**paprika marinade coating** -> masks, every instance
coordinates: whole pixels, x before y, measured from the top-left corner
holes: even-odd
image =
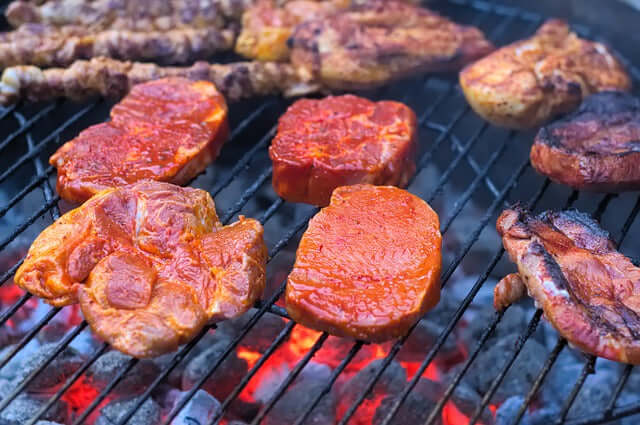
[[[183,185],[204,170],[217,156],[228,135],[227,107],[224,99],[213,84],[205,81],[192,81],[181,78],[166,78],[134,86],[129,94],[111,110],[111,121],[89,127],[72,140],[66,143],[50,158],[50,163],[58,169],[57,191],[63,199],[74,202],[83,202],[101,190],[121,186],[145,179],[150,179]]]
[[[428,310],[436,305],[440,298],[441,241],[438,216],[424,201],[404,190],[388,186],[355,185],[335,189],[331,199],[331,203],[311,220],[297,250],[295,264],[287,282],[286,295],[286,307],[292,318],[303,325],[337,335],[368,341],[379,342],[403,335]]]
[[[375,102],[352,95],[346,95],[319,99],[305,99],[295,102],[280,119],[277,133],[268,152],[273,163],[273,186],[276,193],[287,201],[307,203],[320,206],[327,205],[334,189],[340,186],[362,183],[381,185],[405,186],[416,171],[415,158],[417,147],[417,126],[415,113],[404,104],[392,101]]]

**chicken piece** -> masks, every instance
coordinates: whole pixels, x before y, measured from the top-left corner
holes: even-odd
[[[492,45],[477,28],[459,25],[428,10],[404,2],[378,0],[355,6],[328,19],[315,19],[304,22],[297,26],[290,41],[292,63],[304,72],[308,79],[318,81],[328,88],[348,90],[381,86],[393,80],[415,73],[437,71],[457,71],[463,66],[487,54],[494,49]]]
[[[579,38],[562,20],[552,19],[544,23],[531,38],[519,41],[498,50],[465,68],[460,74],[460,84],[467,100],[476,113],[493,124],[510,128],[523,129],[539,126],[554,116],[571,111],[578,106],[583,98],[594,93],[607,90],[629,90],[632,82],[623,67],[605,45]]]
[[[287,96],[297,96],[315,92],[319,89],[318,85],[303,78],[290,64],[266,62],[240,62],[225,64],[210,64],[202,61],[188,67],[165,67],[154,64],[122,61],[101,57],[87,61],[81,60],[76,61],[68,68],[41,69],[33,66],[18,66],[5,69],[0,80],[0,104],[11,104],[23,99],[31,101],[43,101],[63,97],[78,101],[97,96],[102,96],[117,99],[123,97],[136,84],[167,77],[183,77],[192,80],[204,80],[213,82],[229,101],[277,93]]]
[[[230,29],[202,28],[184,28],[147,32],[111,29],[94,31],[78,26],[61,28],[47,27],[37,24],[30,24],[8,33],[0,34],[0,67],[19,65],[54,66],[68,66],[76,60],[102,56],[125,60],[154,61],[161,64],[187,63],[195,60],[208,58],[217,52],[229,50],[233,47],[235,39],[235,31]]]
[[[544,315],[562,336],[584,352],[616,361],[636,364],[640,363],[640,268],[634,266],[629,259],[617,251],[607,232],[586,214],[573,210],[558,212],[548,211],[536,216],[521,207],[517,206],[503,212],[497,222],[497,228],[509,257],[517,264],[519,274],[527,288],[529,294],[544,311]]]
[[[320,206],[327,205],[335,188],[340,186],[362,183],[385,185],[405,186],[416,170],[414,157],[417,149],[417,125],[415,113],[403,103],[388,101],[374,102],[353,95],[335,96],[319,100],[303,99],[295,102],[280,119],[277,133],[269,149],[269,155],[273,163],[273,188],[278,195],[291,202],[302,202]]]
[[[557,182],[568,185],[576,189],[615,192],[640,189],[640,100],[624,92],[603,92],[589,96],[575,113],[541,128],[536,137],[530,155],[532,165],[540,173]]]
[[[298,24],[309,19],[322,19],[348,6],[351,2],[347,0],[331,0],[327,1],[307,0],[296,0],[288,2],[280,7],[277,0],[259,0],[245,11],[242,18],[242,30],[237,38],[235,50],[239,54],[251,59],[255,59],[263,61],[286,61],[289,57],[289,49],[287,42]]]
[[[368,341],[379,342],[404,335],[413,324],[438,303],[440,295],[441,239],[438,216],[424,201],[404,190],[389,186],[356,185],[337,188],[333,193],[329,206],[321,210],[310,222],[297,250],[295,263],[287,282],[286,293],[286,308],[292,318],[305,326],[337,335]]]
[[[154,31],[181,28],[223,28],[227,22],[239,20],[243,10],[255,0],[201,0],[197,1],[179,0],[146,0],[142,1],[108,0],[50,0],[40,6],[31,1],[18,0],[9,4],[5,13],[8,22],[16,28],[27,23],[41,23],[54,26],[79,25],[95,30],[108,29],[121,29],[141,31]]]
[[[92,330],[118,350],[138,358],[156,356],[175,349],[193,336],[210,320],[214,321],[236,317],[248,310],[260,296],[265,286],[266,249],[261,225],[257,221],[241,217],[237,223],[223,227],[216,214],[213,200],[207,192],[154,181],[143,181],[133,184],[100,192],[80,207],[67,213],[42,232],[31,246],[25,261],[15,274],[16,284],[53,305],[62,306],[79,302],[83,313]]]
[[[72,140],[66,143],[51,157],[49,163],[58,169],[57,190],[63,199],[73,202],[82,202],[104,189],[123,185],[145,179],[150,179],[184,185],[204,170],[217,156],[229,133],[226,103],[213,84],[203,81],[194,82],[184,79],[173,78],[159,80],[135,86],[131,93],[111,110],[111,121],[89,127]]]

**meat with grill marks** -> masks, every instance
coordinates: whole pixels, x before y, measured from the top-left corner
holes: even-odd
[[[631,86],[631,81],[622,65],[605,45],[580,38],[562,20],[552,19],[544,23],[533,36],[504,47],[468,66],[460,74],[460,84],[467,100],[476,113],[495,125],[519,129],[537,127],[557,115],[573,111],[587,95],[602,91],[615,90],[628,91]]]
[[[117,0],[49,0],[41,5],[28,1],[17,0],[10,3],[5,14],[11,26],[18,27],[27,23],[39,23],[55,26],[80,25],[94,30],[105,29],[123,29],[135,31],[157,31],[180,28],[222,28],[230,21],[238,21],[244,9],[255,0],[139,0],[135,1]]]
[[[503,212],[497,222],[497,229],[502,238],[505,249],[517,266],[520,279],[511,278],[501,281],[499,285],[514,285],[510,288],[496,288],[494,304],[501,308],[514,301],[518,294],[524,293],[522,285],[526,286],[528,293],[544,311],[544,315],[563,337],[584,352],[616,361],[635,364],[640,363],[640,269],[616,249],[607,232],[595,221],[587,215],[574,210],[557,212],[547,211],[536,216],[524,208],[517,206]]]
[[[138,358],[152,357],[174,350],[194,336],[208,322],[236,317],[247,311],[262,293],[265,283],[266,249],[261,225],[256,220],[243,218],[225,227],[219,222],[211,196],[205,191],[152,181],[143,181],[130,185],[102,191],[80,207],[67,213],[42,232],[33,243],[24,262],[16,273],[15,284],[57,306],[79,303],[84,316],[93,331],[118,350]]]
[[[228,101],[232,101],[271,94],[282,94],[289,96],[308,94],[318,90],[318,85],[302,77],[298,71],[289,64],[268,62],[239,62],[227,64],[211,64],[200,61],[191,66],[179,67],[169,67],[148,63],[121,61],[109,58],[99,57],[87,61],[83,60],[75,61],[69,68],[57,68],[43,69],[33,66],[16,66],[5,69],[0,80],[0,104],[10,104],[22,99],[33,101],[43,101],[63,97],[78,101],[97,96],[119,99],[128,93],[131,88],[137,84],[165,77],[182,77],[194,80],[212,81]]]
[[[541,128],[536,137],[530,155],[532,165],[540,173],[559,183],[565,184],[577,189],[611,192],[640,189],[640,99],[623,92],[602,92],[588,97],[574,113]]]
[[[342,89],[346,90],[379,86],[411,74],[433,71],[455,71],[492,51],[494,47],[477,28],[457,24],[426,9],[403,2],[375,0],[354,6],[327,19],[322,18],[307,20],[297,26],[290,40],[292,64],[304,71],[310,80],[316,80],[329,89]]]
[[[231,49],[235,41],[235,31],[231,29],[201,28],[180,28],[161,31],[135,31],[124,29],[112,29],[98,30],[77,26],[59,28],[34,24],[27,24],[12,32],[0,34],[0,67],[7,67],[17,65],[35,65],[44,67],[69,65],[78,59],[86,59],[101,56],[124,60],[153,61],[162,64],[178,64],[211,57],[215,53]]]
[[[135,86],[127,96],[111,110],[111,121],[89,127],[72,140],[66,143],[50,158],[50,162],[58,171],[57,190],[62,198],[72,202],[82,202],[104,189],[123,185],[145,179],[167,181],[176,184],[184,184],[203,171],[217,156],[228,135],[227,107],[224,99],[211,83],[204,81],[192,81],[180,78],[167,78],[153,81]]]

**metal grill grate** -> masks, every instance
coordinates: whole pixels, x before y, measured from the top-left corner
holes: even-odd
[[[450,259],[443,264],[443,296],[447,295],[449,281],[462,264],[481,264],[475,281],[433,346],[425,348],[424,358],[415,374],[407,383],[381,423],[389,424],[426,369],[433,361],[481,289],[503,258],[504,250],[496,238],[494,252],[484,253],[475,247],[482,236],[493,232],[492,225],[501,208],[517,200],[527,201],[532,208],[576,206],[606,220],[614,202],[616,212],[627,211],[623,223],[606,223],[622,247],[640,209],[640,197],[630,194],[621,196],[584,194],[554,185],[532,172],[528,159],[528,147],[533,135],[492,128],[472,114],[454,80],[439,75],[400,83],[368,95],[374,98],[391,98],[404,101],[415,109],[419,117],[422,151],[418,165],[419,170],[408,189],[433,205],[447,208],[441,215],[445,247],[452,231],[464,217],[474,218],[465,240],[457,241]],[[306,206],[288,204],[275,196],[270,186],[271,169],[266,149],[275,131],[276,119],[288,105],[281,99],[270,99],[233,105],[230,117],[243,120],[233,123],[234,131],[219,160],[191,184],[211,192],[225,224],[239,213],[257,217],[264,226],[270,254],[269,273],[272,289],[257,306],[257,311],[192,389],[185,393],[162,424],[168,424],[267,312],[284,317],[288,323],[222,404],[211,423],[218,423],[228,408],[268,359],[287,339],[297,325],[278,304],[286,286],[279,274],[284,264],[291,265],[291,253],[301,232],[317,210]],[[6,254],[22,249],[66,208],[52,189],[54,174],[46,159],[62,143],[88,125],[105,119],[109,106],[104,100],[81,106],[62,101],[46,105],[23,105],[0,110],[0,125],[6,137],[0,141],[0,177],[3,187],[0,208],[0,220],[10,224],[0,242],[1,253]],[[459,21],[480,26],[496,44],[501,45],[530,34],[543,21],[541,16],[480,1],[450,1],[442,5],[443,12]],[[590,417],[569,418],[570,410],[588,375],[597,371],[597,358],[589,357],[557,416],[557,424],[596,424],[639,413],[640,404],[617,406],[617,401],[633,369],[625,367],[604,412]],[[506,356],[469,423],[477,423],[517,357],[538,326],[543,312],[537,309],[518,339],[514,351]],[[474,361],[504,316],[504,311],[495,314],[429,416],[427,424],[433,424],[465,374],[474,367]],[[321,348],[329,336],[323,332],[260,409],[252,423],[259,424],[284,394],[301,371]],[[17,387],[0,401],[0,412],[7,408],[25,389],[74,339],[87,330],[87,323],[83,321],[59,341],[50,356]],[[208,331],[209,327],[174,354],[137,402],[119,422],[125,424]],[[381,365],[343,416],[337,419],[340,425],[347,424],[407,340],[406,335],[393,343]],[[354,344],[294,424],[303,424],[364,345],[361,341]],[[520,421],[567,343],[559,337],[520,407],[516,423]],[[56,403],[95,361],[110,348],[103,343],[27,423],[34,424]],[[0,360],[1,371],[63,309],[51,308]],[[82,424],[139,362],[131,358],[73,423]],[[26,293],[0,315],[0,326],[6,326],[32,297]],[[9,282],[22,259],[8,265],[0,278],[0,285]],[[450,188],[457,190],[458,196],[448,202],[443,194]],[[627,63],[638,86],[640,70]],[[280,252],[289,252],[288,258],[280,259]],[[471,201],[482,208],[471,210]]]

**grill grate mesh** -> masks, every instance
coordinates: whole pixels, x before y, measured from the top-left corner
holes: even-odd
[[[449,186],[459,187],[460,192],[447,214],[441,214],[444,240],[461,217],[475,213],[474,224],[465,240],[459,243],[451,261],[445,264],[442,277],[443,295],[447,293],[448,283],[484,233],[488,232],[501,208],[519,199],[528,199],[530,207],[562,207],[569,207],[578,203],[598,206],[594,211],[581,207],[597,217],[603,217],[614,199],[633,205],[618,233],[618,241],[622,246],[640,210],[640,197],[584,194],[558,187],[531,172],[528,160],[528,142],[533,135],[492,128],[471,113],[455,81],[441,75],[405,82],[368,94],[375,98],[392,98],[405,101],[418,112],[423,151],[418,164],[419,170],[409,188],[428,202],[437,204]],[[0,208],[0,219],[14,224],[0,242],[0,253],[6,253],[33,239],[37,233],[57,218],[65,207],[52,189],[53,167],[46,165],[46,158],[61,144],[79,130],[106,117],[109,105],[103,101],[80,105],[60,101],[45,105],[21,105],[0,110],[0,125],[7,137],[0,142],[0,181],[7,189]],[[225,224],[240,212],[257,217],[265,227],[270,256],[270,267],[280,252],[294,249],[296,240],[317,209],[286,204],[271,191],[269,183],[272,171],[265,151],[275,132],[276,117],[286,109],[286,103],[278,98],[232,106],[231,117],[245,117],[234,125],[231,137],[220,158],[207,174],[196,179],[193,185],[206,189],[213,195]],[[219,423],[227,409],[274,352],[285,342],[297,325],[277,303],[284,292],[286,282],[280,282],[266,299],[256,305],[257,311],[191,390],[185,393],[163,423],[168,425],[266,312],[288,319],[285,327],[228,396],[210,423]],[[530,34],[542,21],[542,16],[481,1],[451,0],[442,6],[444,13],[460,21],[480,26],[496,44],[501,45]],[[407,383],[381,423],[389,424],[426,369],[432,362],[478,293],[504,257],[504,249],[496,242],[495,252],[484,259],[477,278],[433,346],[426,353],[416,373]],[[624,369],[605,410],[594,416],[568,419],[571,408],[589,374],[597,372],[597,358],[588,356],[571,392],[564,402],[555,422],[576,425],[596,424],[639,413],[640,404],[617,407],[616,403],[633,369],[630,365]],[[500,386],[517,357],[538,326],[543,312],[537,309],[516,342],[515,351],[507,357],[469,422],[476,423]],[[428,424],[435,423],[446,403],[504,316],[504,311],[495,314],[429,416]],[[252,423],[256,424],[266,417],[297,376],[324,344],[329,335],[322,333],[263,406]],[[119,423],[125,424],[151,394],[185,358],[213,325],[209,326],[175,354]],[[49,357],[0,402],[0,413],[88,326],[83,321],[59,341]],[[407,340],[406,336],[396,341],[359,395],[338,422],[347,424]],[[362,342],[354,342],[351,348],[294,424],[303,424],[363,346]],[[567,343],[559,337],[520,407],[515,424],[519,423]],[[106,343],[100,346],[27,423],[35,424],[109,347]],[[139,361],[131,358],[73,423],[82,424]],[[0,360],[1,371],[62,309],[52,308]],[[4,326],[32,297],[26,293],[0,315],[0,326]],[[0,278],[0,285],[9,282],[21,262],[8,265]],[[471,199],[483,206],[484,213],[467,211]],[[626,63],[638,86],[640,71]],[[425,173],[429,169],[438,171],[433,184]],[[34,204],[42,205],[35,209],[24,208]],[[578,28],[587,36],[588,30]]]

